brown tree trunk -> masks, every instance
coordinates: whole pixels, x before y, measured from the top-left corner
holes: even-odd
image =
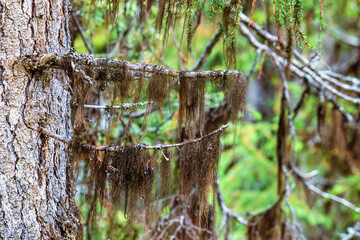
[[[74,201],[71,180],[71,171],[67,149],[67,144],[59,142],[40,133],[38,129],[45,128],[58,135],[67,136],[71,135],[69,79],[62,70],[44,70],[43,72],[29,73],[22,65],[20,60],[23,56],[36,54],[42,56],[48,53],[60,54],[69,50],[70,45],[69,22],[69,0],[0,0],[0,239],[71,239],[80,238],[82,231]]]

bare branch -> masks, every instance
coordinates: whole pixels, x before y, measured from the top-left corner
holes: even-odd
[[[60,63],[63,58],[65,61],[67,55],[70,58],[75,62],[80,65],[90,66],[96,68],[125,68],[132,71],[141,72],[152,73],[156,71],[162,74],[174,77],[178,77],[181,71],[177,70],[169,69],[159,66],[150,64],[144,64],[134,63],[126,61],[116,60],[101,58],[95,58],[91,56],[84,54],[79,54],[73,53],[66,55],[58,60]],[[213,71],[184,71],[183,76],[188,78],[195,77],[193,78],[202,77],[219,77],[224,75],[229,76],[236,76],[239,72],[235,70],[215,70]]]
[[[352,47],[356,48],[360,47],[360,39],[357,37],[347,34],[345,31],[338,27],[339,28],[334,27],[336,28],[332,28],[332,32],[334,37],[341,42],[342,42]]]
[[[47,136],[67,144],[71,142],[71,138],[61,136],[54,133],[47,129],[43,128],[39,131],[43,134]],[[33,130],[35,130],[34,128]]]
[[[258,50],[257,48],[256,55],[256,56],[252,66],[248,73],[247,72],[245,76],[247,77],[247,78],[251,76],[251,75],[255,69],[255,68],[259,61],[263,50],[259,48]]]
[[[222,195],[219,189],[218,189],[217,193],[217,197],[220,209],[221,210],[223,214],[225,219],[224,221],[227,222],[227,218],[230,217],[234,219],[241,224],[246,226],[249,224],[247,220],[246,220],[241,216],[234,212],[229,208],[224,203]]]
[[[308,86],[306,86],[304,91],[303,91],[301,96],[300,99],[295,106],[292,111],[293,113],[292,117],[294,120],[297,115],[299,111],[302,106],[307,95],[309,94],[310,90]]]
[[[86,48],[89,52],[89,53],[93,53],[93,48],[89,45],[88,40],[84,33],[83,28],[81,25],[81,24],[75,13],[72,13],[72,17],[78,30],[79,30],[80,34]]]
[[[356,238],[360,239],[360,221],[358,221],[354,227],[351,227],[347,228],[348,233],[344,233],[340,234],[342,240],[347,240],[356,239]]]
[[[293,73],[301,79],[307,78],[309,82],[311,87],[318,91],[322,89],[326,90],[327,94],[336,95],[348,101],[352,102],[356,104],[360,104],[360,98],[350,96],[342,91],[351,90],[355,92],[360,92],[360,88],[355,85],[351,86],[340,82],[321,71],[315,70],[306,65],[301,65],[299,61],[293,59],[289,65],[291,72]],[[239,22],[240,31],[249,41],[253,46],[266,52],[272,59],[278,68],[287,66],[287,60],[285,59],[269,47],[264,44],[260,43],[252,34],[246,26],[241,22]],[[261,35],[268,36],[273,36],[266,40],[274,41],[275,36],[268,34],[270,33],[265,34],[263,29],[260,31]],[[299,54],[294,51],[296,56],[300,58],[307,63],[309,62]],[[339,90],[330,84],[335,82],[338,87],[343,90]],[[332,96],[327,96],[328,99],[335,98]],[[355,81],[360,83],[360,78]],[[259,25],[254,24],[255,27]]]
[[[213,48],[219,40],[221,36],[221,31],[218,29],[217,29],[212,38],[202,53],[198,60],[195,64],[191,69],[193,71],[199,70],[204,64],[205,63]]]
[[[333,83],[338,85],[338,86],[343,88],[349,90],[359,91],[360,79],[356,78],[352,78],[342,75],[338,73],[334,73],[330,71],[322,71],[316,70],[311,67],[310,61],[305,58],[296,50],[294,50],[294,54],[296,58],[297,58],[305,64],[305,66],[301,66],[301,64],[294,60],[292,62],[297,68],[304,69],[303,71],[311,75],[314,74],[321,77],[325,80]],[[247,23],[251,22],[250,27],[254,29],[260,36],[272,44],[275,48],[275,50],[279,50],[279,41],[276,36],[271,34],[265,30],[257,24],[253,22],[244,14],[240,12],[240,17],[242,22]],[[335,75],[337,79],[341,79],[347,81],[351,78],[350,83],[355,86],[351,86],[343,85],[332,76]],[[254,42],[252,38],[250,42],[253,46]],[[257,44],[254,45],[258,48],[261,47]],[[261,42],[260,45],[264,45]],[[246,37],[250,40],[247,35]],[[248,35],[248,33],[244,34]]]
[[[152,101],[145,101],[147,102],[129,103],[124,103],[116,106],[112,105],[84,105],[84,108],[99,109],[120,109],[127,110],[132,109],[146,105],[152,103]]]
[[[340,74],[329,71],[322,71],[314,69],[310,66],[310,62],[302,56],[296,49],[294,52],[296,58],[302,61],[306,65],[303,65],[294,58],[289,65],[292,72],[301,79],[306,79],[312,88],[319,92],[326,90],[324,95],[328,101],[331,101],[336,108],[349,120],[352,120],[352,116],[346,113],[342,107],[335,101],[334,95],[357,104],[360,104],[360,99],[357,97],[352,97],[344,93],[346,91],[351,91],[359,93],[360,79],[345,77]],[[343,198],[324,192],[308,182],[305,175],[298,170],[294,165],[291,168],[293,174],[303,183],[306,188],[323,197],[337,202],[359,213],[360,212],[360,208]],[[278,66],[279,70],[285,66],[286,66],[287,62],[284,58],[277,53],[278,48],[272,49],[264,44],[260,43],[251,33],[245,25],[241,22],[239,22],[240,29],[243,35],[245,35],[251,44],[258,49],[261,49],[267,53]],[[256,23],[249,25],[261,36],[265,39],[274,44],[279,44],[276,36],[272,35],[261,28]],[[242,21],[246,23],[250,21],[245,15],[241,14]],[[337,79],[343,80],[351,85],[346,84],[339,81]],[[334,84],[337,88],[334,87],[330,84]],[[339,87],[342,90],[338,90]]]
[[[230,124],[227,124],[222,126],[218,129],[202,137],[185,141],[180,143],[170,144],[160,144],[152,146],[150,146],[144,143],[141,143],[134,146],[138,147],[139,149],[148,150],[152,149],[157,150],[161,150],[165,148],[179,147],[184,145],[196,143],[201,141],[204,139],[218,134],[225,130],[229,125]],[[83,144],[82,147],[83,147],[90,150],[99,151],[107,151],[112,152],[123,151],[127,146],[116,146],[110,145],[98,146],[86,144]]]
[[[174,45],[177,50],[178,56],[179,65],[181,70],[185,69],[184,68],[184,63],[185,61],[185,65],[188,61],[188,60],[186,56],[184,54],[181,49],[181,47],[176,38],[176,33],[174,30],[173,37],[173,41]]]
[[[337,196],[324,192],[320,189],[311,184],[306,177],[304,173],[300,172],[300,170],[293,166],[292,168],[293,172],[297,179],[301,181],[301,182],[306,188],[323,197],[334,201],[339,203],[349,208],[358,213],[360,213],[360,208],[356,206],[352,203],[347,200]]]

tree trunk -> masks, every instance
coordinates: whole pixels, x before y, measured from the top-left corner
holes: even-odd
[[[69,22],[69,14],[70,8],[68,0],[0,0],[0,239],[72,239],[81,238],[82,231],[74,201],[71,181],[72,177],[67,149],[67,145],[40,133],[40,129],[44,128],[56,134],[69,137],[71,133],[69,80],[63,70],[45,70],[41,72],[28,72],[21,64],[20,58],[35,54],[41,57],[48,53],[60,54],[69,50],[70,45]]]

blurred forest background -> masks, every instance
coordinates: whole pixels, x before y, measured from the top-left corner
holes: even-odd
[[[328,100],[324,89],[315,90],[298,77],[294,76],[287,80],[291,107],[296,113],[293,118],[294,131],[291,135],[293,160],[300,172],[309,173],[305,175],[289,173],[288,183],[289,191],[281,205],[281,218],[291,225],[298,239],[356,239],[356,231],[360,232],[360,173],[360,120],[359,101],[348,101],[337,96],[336,101]],[[241,121],[231,125],[221,137],[222,151],[218,168],[219,188],[225,205],[245,221],[257,214],[265,211],[278,201],[278,165],[277,156],[278,134],[283,88],[282,77],[268,51],[253,46],[239,25],[230,32],[236,39],[236,70],[243,72],[247,78],[246,112],[241,113]],[[138,21],[140,12],[136,1],[110,1],[74,0],[72,22],[73,43],[76,52],[92,53],[99,57],[108,57],[140,63],[149,63],[179,70],[223,70],[228,69],[224,56],[224,34],[216,32],[221,28],[221,18],[212,14],[212,7],[228,1],[197,1],[202,9],[201,17],[193,20],[193,37],[188,45],[181,19],[175,28],[158,32],[155,23],[158,12],[155,3],[144,22]],[[303,0],[294,2],[301,5],[301,18],[293,49],[309,61],[304,64],[351,85],[357,90],[351,97],[360,100],[359,82],[351,77],[360,78],[360,2],[356,0],[328,1]],[[178,105],[176,91],[170,90],[170,97],[160,111],[154,104],[144,120],[145,106],[127,110],[97,110],[91,128],[92,141],[98,145],[144,142],[154,145],[158,143],[171,143],[176,133]],[[86,239],[106,239],[111,232],[113,239],[139,239],[146,231],[141,222],[129,221],[120,209],[114,226],[110,228],[105,209],[99,205],[97,210],[102,216],[92,224],[87,217],[89,209],[87,185],[88,177],[84,172],[78,171],[77,200],[82,214]],[[257,41],[266,46],[276,46],[265,37],[256,34],[256,26],[280,38],[278,46],[287,41],[286,31],[275,30],[282,27],[280,19],[286,15],[286,1],[242,1],[241,12],[253,20],[248,23],[242,18],[244,24]],[[228,221],[224,216],[224,211],[216,204],[216,227],[219,239],[247,239],[247,227],[232,215]],[[212,85],[206,85],[206,100],[207,111],[218,106],[225,96]],[[110,98],[108,91],[102,91],[101,104],[118,104],[118,100]],[[208,55],[201,64],[197,63],[207,45]],[[113,4],[119,4],[118,12],[112,16]],[[334,73],[348,76],[345,80]],[[106,102],[106,98],[114,101]]]

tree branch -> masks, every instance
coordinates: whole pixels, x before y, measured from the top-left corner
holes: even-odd
[[[180,143],[170,144],[160,144],[152,146],[147,145],[146,143],[141,143],[134,146],[138,147],[139,149],[148,150],[152,149],[157,150],[161,150],[165,148],[179,147],[184,145],[196,143],[201,141],[204,139],[218,134],[225,130],[229,125],[227,124],[222,126],[218,129],[202,137],[185,141]],[[83,144],[82,147],[83,147],[90,150],[99,151],[107,151],[112,152],[123,151],[127,146],[116,146],[112,145],[96,146],[95,145]]]
[[[292,168],[294,176],[302,183],[305,187],[318,195],[323,196],[321,197],[326,198],[337,202],[349,208],[358,213],[360,213],[360,208],[356,206],[347,200],[337,196],[324,192],[320,189],[311,184],[306,177],[300,170],[293,166]]]
[[[152,146],[145,144],[147,143],[141,143],[134,146],[138,147],[139,149],[148,150],[153,149],[157,150],[161,150],[166,148],[179,147],[183,146],[184,145],[196,143],[201,141],[212,136],[218,135],[219,134],[225,130],[229,125],[230,124],[227,124],[222,126],[218,129],[202,137],[185,141],[180,143],[170,144],[160,144]],[[119,146],[109,145],[99,146],[86,144],[82,144],[82,147],[90,150],[99,151],[107,151],[112,152],[123,151],[127,146]],[[72,139],[55,134],[48,130],[44,128],[43,127],[40,131],[40,132],[50,137],[65,143],[71,143]],[[32,129],[35,130],[37,129]]]
[[[84,33],[83,29],[80,22],[75,13],[72,13],[72,17],[78,30],[79,30],[80,34],[86,48],[89,52],[89,53],[93,53],[93,48],[89,45],[88,40]]]
[[[330,76],[324,72],[313,69],[308,65],[303,65],[294,58],[289,65],[291,72],[301,79],[306,78],[309,82],[310,86],[318,92],[322,89],[326,90],[327,94],[326,98],[327,98],[330,102],[332,98],[334,102],[334,94],[348,101],[352,102],[356,104],[360,104],[360,98],[351,96],[343,92],[352,91],[356,93],[360,92],[360,88],[356,86],[360,83],[360,79],[353,78],[357,85],[349,85],[341,82]],[[274,50],[264,44],[260,43],[243,23],[239,22],[240,31],[256,49],[261,49],[267,53],[273,60],[277,67],[283,67],[287,66],[287,60],[281,56]],[[273,35],[264,31],[257,25],[254,22],[251,26],[258,31],[259,35],[265,37],[268,41],[272,42],[277,41],[277,38]],[[300,59],[306,64],[309,64],[309,61],[301,56],[301,54],[294,50],[295,56]],[[247,17],[241,13],[242,18],[245,16],[246,21]],[[335,84],[335,87],[330,84]]]
[[[145,72],[151,74],[155,72],[172,77],[178,77],[181,72],[185,78],[215,78],[225,76],[237,76],[240,72],[236,70],[224,70],[202,71],[182,71],[165,68],[164,67],[150,64],[146,64],[134,63],[127,61],[118,60],[103,58],[97,58],[92,55],[81,53],[83,54],[75,53],[68,53],[66,54],[57,56],[52,54],[48,54],[51,56],[51,61],[48,61],[47,64],[40,64],[40,58],[36,56],[25,57],[22,61],[25,68],[33,71],[37,71],[43,68],[51,67],[56,68],[66,68],[69,64],[74,63],[75,66],[79,67],[81,66],[90,68],[94,71],[98,70],[102,70],[107,72],[114,69],[118,71],[121,69],[126,69],[126,70],[134,72],[135,77],[143,77]],[[145,74],[145,78],[150,76]]]
[[[195,64],[191,69],[192,71],[196,71],[200,69],[203,66],[211,52],[213,48],[219,40],[221,36],[221,31],[218,29],[217,29],[212,38],[202,53],[198,60]]]
[[[249,224],[247,220],[246,220],[241,216],[234,212],[229,208],[225,205],[222,195],[219,189],[217,191],[217,197],[220,209],[223,214],[225,219],[224,221],[227,222],[227,218],[231,217],[241,224],[246,226]]]
[[[84,105],[84,108],[99,109],[121,109],[125,110],[132,109],[146,105],[152,103],[152,101],[145,101],[147,102],[129,103],[124,103],[116,106],[112,105]]]

